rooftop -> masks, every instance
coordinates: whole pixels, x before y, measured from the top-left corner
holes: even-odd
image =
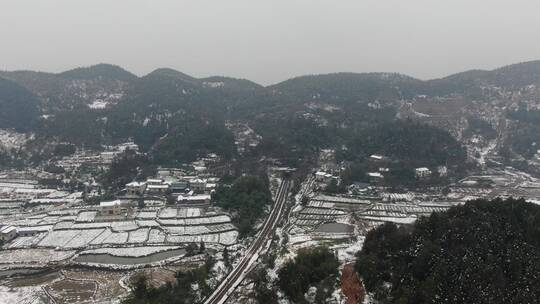
[[[100,207],[112,207],[117,205],[121,205],[123,203],[119,200],[115,200],[113,201],[108,201],[100,202]]]

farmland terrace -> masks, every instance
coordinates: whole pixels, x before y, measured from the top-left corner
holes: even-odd
[[[14,268],[35,267],[61,263],[101,267],[116,267],[120,265],[125,268],[131,266],[137,267],[182,258],[185,254],[186,244],[203,242],[208,249],[218,250],[237,243],[238,233],[229,215],[204,208],[178,206],[150,209],[142,209],[129,219],[110,221],[95,221],[97,211],[83,209],[79,210],[75,209],[58,210],[51,212],[14,220],[6,224],[16,227],[20,233],[17,237],[3,245],[4,250],[0,252],[0,269],[6,270]]]

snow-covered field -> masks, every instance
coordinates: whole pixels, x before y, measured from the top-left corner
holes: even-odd
[[[19,237],[17,238],[13,241],[8,244],[8,248],[10,249],[19,248],[25,248],[30,247],[36,244],[44,237],[46,233],[39,233],[39,234],[32,236]]]
[[[147,238],[148,240],[149,229],[147,228],[143,228],[133,231],[129,232],[128,242],[131,243],[141,243],[146,242]]]
[[[40,229],[34,236],[20,236],[4,245],[4,249],[19,249],[28,248],[48,250],[57,249],[86,251],[112,247],[133,251],[139,248],[153,247],[157,245],[182,246],[188,243],[206,242],[208,246],[219,246],[236,244],[238,239],[238,233],[235,226],[231,222],[231,216],[213,211],[206,213],[206,210],[198,208],[172,208],[168,207],[160,210],[146,210],[135,214],[134,218],[122,220],[106,220],[95,210],[84,209],[76,211],[64,212],[60,209],[50,213],[35,214],[23,219],[16,219],[7,223],[28,231]]]
[[[122,248],[110,247],[88,250],[81,252],[81,254],[109,254],[113,256],[132,257],[136,257],[147,256],[155,253],[177,249],[183,248],[178,246],[146,246],[142,247],[126,247]]]
[[[69,258],[74,255],[76,251],[70,250],[39,249],[16,249],[14,250],[6,250],[0,251],[0,265],[5,264],[35,263],[41,263],[61,261]]]
[[[79,213],[77,219],[78,222],[89,222],[94,220],[97,214],[97,211],[86,211]]]
[[[165,242],[166,234],[162,231],[159,229],[151,229],[148,236],[148,243],[163,243]]]
[[[173,218],[177,216],[178,210],[179,209],[169,208],[163,208],[159,213],[159,217],[162,218]]]
[[[41,301],[44,293],[41,286],[27,286],[15,288],[11,288],[4,286],[0,286],[0,303],[21,304],[37,304],[46,303]]]
[[[127,241],[129,234],[128,232],[112,232],[103,242],[103,244],[125,244]]]
[[[62,247],[69,248],[79,248],[87,246],[92,240],[105,231],[105,229],[100,229],[78,230],[81,232],[73,238]]]
[[[81,232],[81,230],[59,230],[55,231],[51,231],[40,241],[38,245],[44,247],[62,247]]]
[[[142,219],[152,219],[156,218],[157,214],[157,212],[155,211],[142,211],[138,213],[136,217]]]

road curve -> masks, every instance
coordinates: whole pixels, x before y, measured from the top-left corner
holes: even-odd
[[[231,293],[241,282],[244,278],[253,262],[258,258],[258,255],[263,248],[265,243],[271,238],[280,219],[283,212],[289,189],[290,182],[288,179],[284,179],[280,185],[274,205],[269,215],[266,219],[259,235],[247,251],[245,255],[242,259],[220,284],[212,294],[207,299],[204,303],[207,304],[221,304],[225,302]]]

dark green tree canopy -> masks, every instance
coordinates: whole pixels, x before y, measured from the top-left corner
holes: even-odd
[[[359,252],[356,267],[363,279],[367,290],[374,293],[376,299],[383,303],[538,303],[540,296],[540,290],[537,286],[540,267],[540,207],[521,200],[510,199],[506,200],[497,199],[492,201],[478,200],[469,202],[462,206],[454,207],[443,213],[435,213],[419,220],[412,226],[408,227],[385,224],[370,232],[367,237],[363,249]]]

